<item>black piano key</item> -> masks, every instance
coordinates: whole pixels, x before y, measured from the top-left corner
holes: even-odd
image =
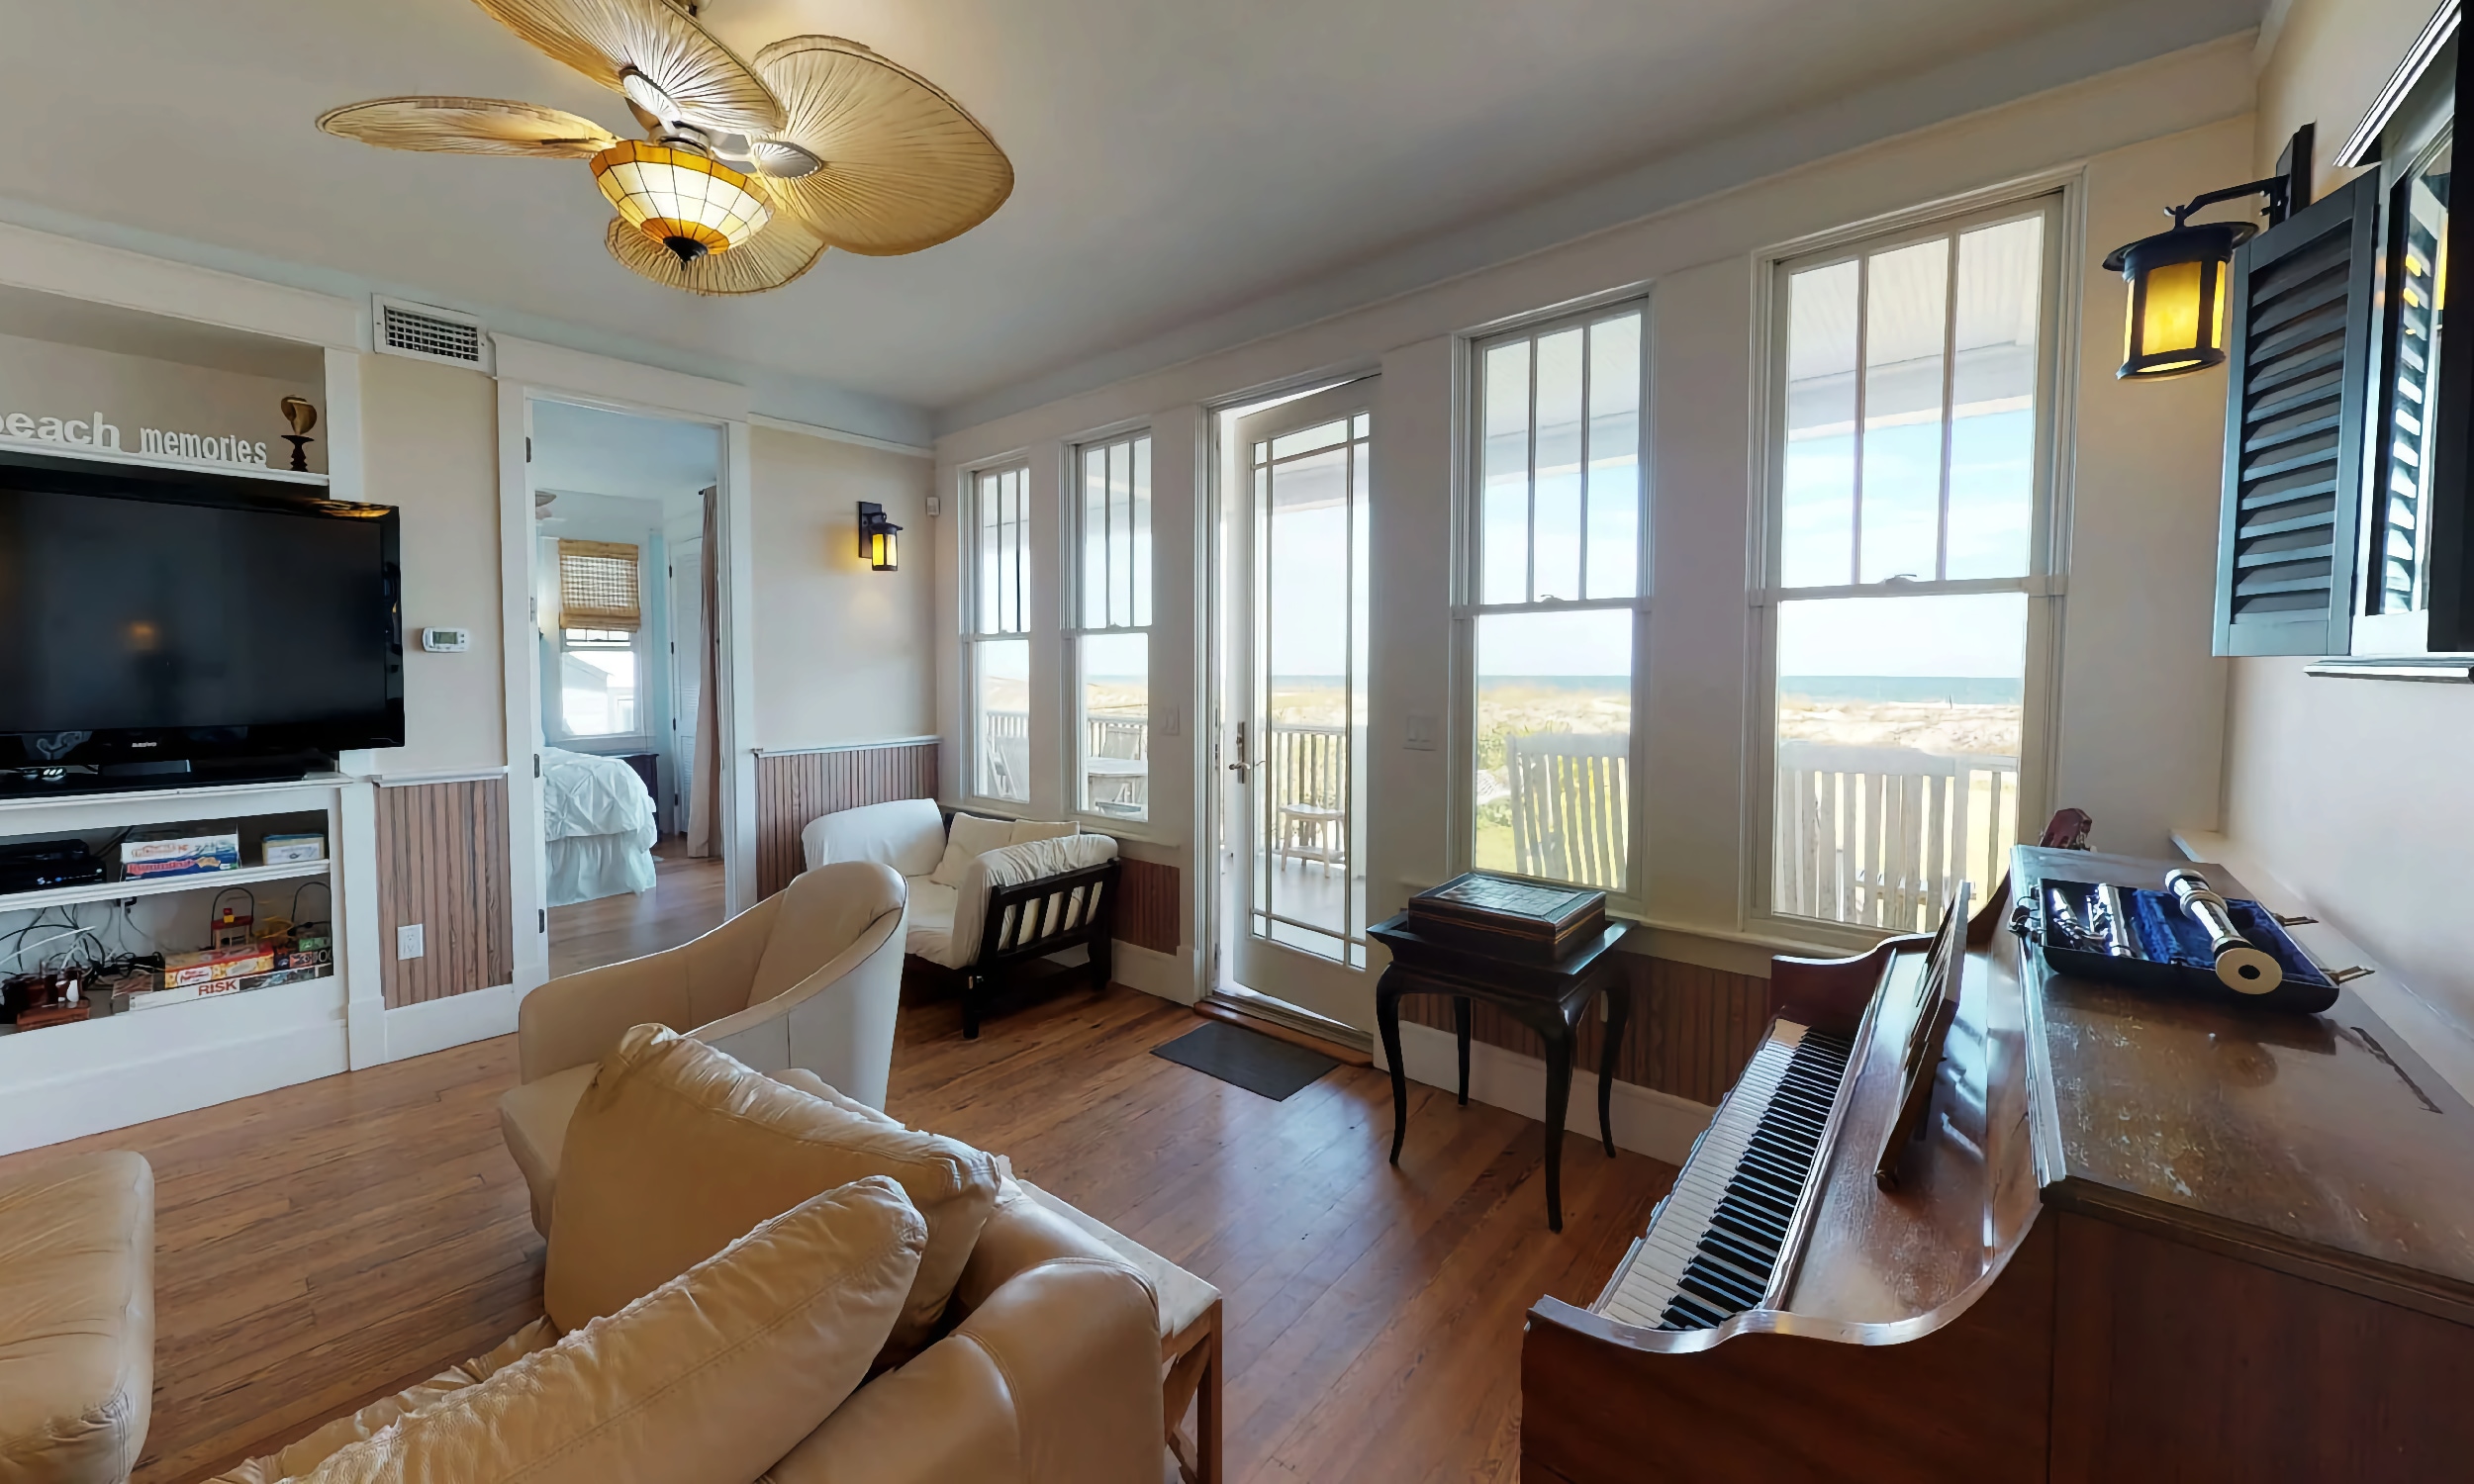
[[[1773,1270],[1776,1254],[1775,1247],[1760,1251],[1723,1229],[1714,1226],[1701,1238],[1700,1249],[1750,1275],[1760,1276],[1765,1283],[1767,1274]]]
[[[1671,1301],[1664,1317],[1680,1329],[1710,1329],[1728,1317],[1725,1313],[1715,1310],[1686,1294],[1678,1293]]]
[[[1721,1207],[1713,1212],[1709,1222],[1712,1229],[1725,1231],[1749,1248],[1773,1260],[1785,1235],[1784,1223],[1762,1220],[1754,1213],[1738,1208]]]
[[[1687,1294],[1699,1301],[1704,1308],[1712,1309],[1723,1317],[1740,1312],[1758,1302],[1758,1295],[1750,1302],[1737,1298],[1725,1287],[1712,1281],[1703,1273],[1689,1267],[1678,1280],[1679,1294]]]
[[[1749,1153],[1739,1166],[1739,1170],[1750,1170],[1767,1177],[1774,1183],[1785,1188],[1801,1188],[1810,1170],[1810,1163],[1791,1163],[1768,1154]]]
[[[1687,1269],[1687,1281],[1695,1284],[1700,1291],[1718,1298],[1731,1313],[1759,1307],[1761,1296],[1760,1289],[1744,1282],[1736,1276],[1696,1263]]]
[[[1714,1244],[1705,1240],[1692,1261],[1705,1265],[1712,1275],[1738,1288],[1749,1288],[1756,1302],[1767,1285],[1769,1269],[1764,1265],[1749,1268],[1740,1265],[1723,1254]]]
[[[1796,1199],[1792,1193],[1780,1190],[1762,1177],[1740,1169],[1721,1198],[1721,1204],[1743,1203],[1772,1213],[1781,1221],[1791,1218]]]

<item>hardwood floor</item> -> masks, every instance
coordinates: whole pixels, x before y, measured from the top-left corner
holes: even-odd
[[[654,847],[656,886],[642,896],[623,894],[549,909],[549,973],[556,976],[653,953],[682,944],[719,925],[724,917],[723,863],[717,858],[688,859],[683,837],[670,836]]]
[[[1100,995],[1079,988],[990,1021],[979,1042],[963,1042],[950,1002],[905,1004],[889,1105],[903,1119],[1011,1156],[1018,1171],[1221,1287],[1227,1318],[1228,1480],[1517,1480],[1520,1316],[1540,1293],[1591,1297],[1674,1172],[1629,1153],[1609,1161],[1576,1136],[1566,1146],[1567,1232],[1551,1236],[1544,1225],[1539,1125],[1417,1086],[1400,1168],[1387,1166],[1388,1087],[1380,1072],[1345,1066],[1280,1104],[1148,1054],[1200,1022],[1190,1011],[1119,986]],[[495,1098],[515,1077],[512,1037],[306,1085],[0,1161],[0,1175],[80,1148],[136,1148],[153,1160],[158,1182],[156,1403],[140,1484],[197,1480],[490,1345],[538,1314],[541,1244],[526,1221],[524,1189],[496,1133]]]

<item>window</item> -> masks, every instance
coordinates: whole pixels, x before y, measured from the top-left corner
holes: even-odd
[[[1632,740],[1636,642],[1645,606],[1644,316],[1637,303],[1483,341],[1475,347],[1476,465],[1471,648],[1474,654],[1472,858],[1477,868],[1630,893]]]
[[[1902,932],[1931,926],[1958,878],[1970,880],[1980,902],[2001,875],[2018,831],[2022,742],[2028,734],[2031,607],[2049,554],[2045,541],[2055,203],[2049,199],[1780,263],[1773,282],[1774,482],[1767,542],[1774,775],[1768,846],[1768,907],[1773,913]]]
[[[566,739],[630,737],[643,732],[638,639],[642,626],[639,548],[635,544],[562,539],[556,542],[558,683],[558,720]]]
[[[1076,457],[1080,475],[1070,513],[1078,592],[1070,640],[1075,660],[1076,800],[1083,811],[1128,819],[1146,819],[1150,718],[1148,672],[1152,593],[1151,437],[1144,433],[1080,448]]]
[[[976,473],[972,478],[970,624],[965,635],[972,734],[971,788],[980,797],[1021,803],[1029,802],[1029,682],[1030,678],[1027,465]]]
[[[2437,434],[2451,408],[2466,405],[2441,384],[2441,365],[2453,151],[2454,68],[2435,65],[2412,89],[2380,135],[2374,154],[2383,191],[2378,360],[2370,393],[2379,423],[2363,463],[2363,534],[2351,651],[2357,654],[2423,654],[2429,648],[2435,527],[2446,525]]]

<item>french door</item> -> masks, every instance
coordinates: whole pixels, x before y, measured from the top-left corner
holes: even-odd
[[[1284,403],[1237,419],[1227,464],[1238,475],[1223,493],[1225,571],[1222,765],[1223,975],[1243,988],[1363,1031],[1373,1029],[1373,982],[1367,974],[1365,768],[1367,759],[1370,460],[1373,378]]]

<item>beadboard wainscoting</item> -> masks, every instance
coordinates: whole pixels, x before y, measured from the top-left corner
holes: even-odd
[[[822,814],[877,802],[934,796],[937,773],[937,742],[929,739],[808,750],[759,753],[756,760],[757,805],[756,850],[759,898],[779,890],[803,870],[800,836],[807,824]]]
[[[1118,941],[1163,954],[1175,954],[1180,944],[1181,869],[1175,866],[1122,856],[1115,935]]]
[[[509,984],[514,976],[509,788],[504,776],[386,787],[376,789],[375,833],[382,990],[386,1007],[396,1009]],[[414,924],[423,927],[423,954],[416,959],[397,958],[398,928]]]
[[[1768,979],[1638,955],[1626,955],[1633,990],[1632,1014],[1618,1058],[1616,1079],[1701,1104],[1714,1106],[1742,1072],[1772,1014]],[[1543,1051],[1534,1033],[1481,1001],[1472,1005],[1472,1040],[1537,1059]],[[1454,1026],[1452,1001],[1439,995],[1413,995],[1401,999],[1401,1020],[1450,1032]],[[1594,1012],[1582,1023],[1574,1067],[1595,1070],[1605,1026]]]

